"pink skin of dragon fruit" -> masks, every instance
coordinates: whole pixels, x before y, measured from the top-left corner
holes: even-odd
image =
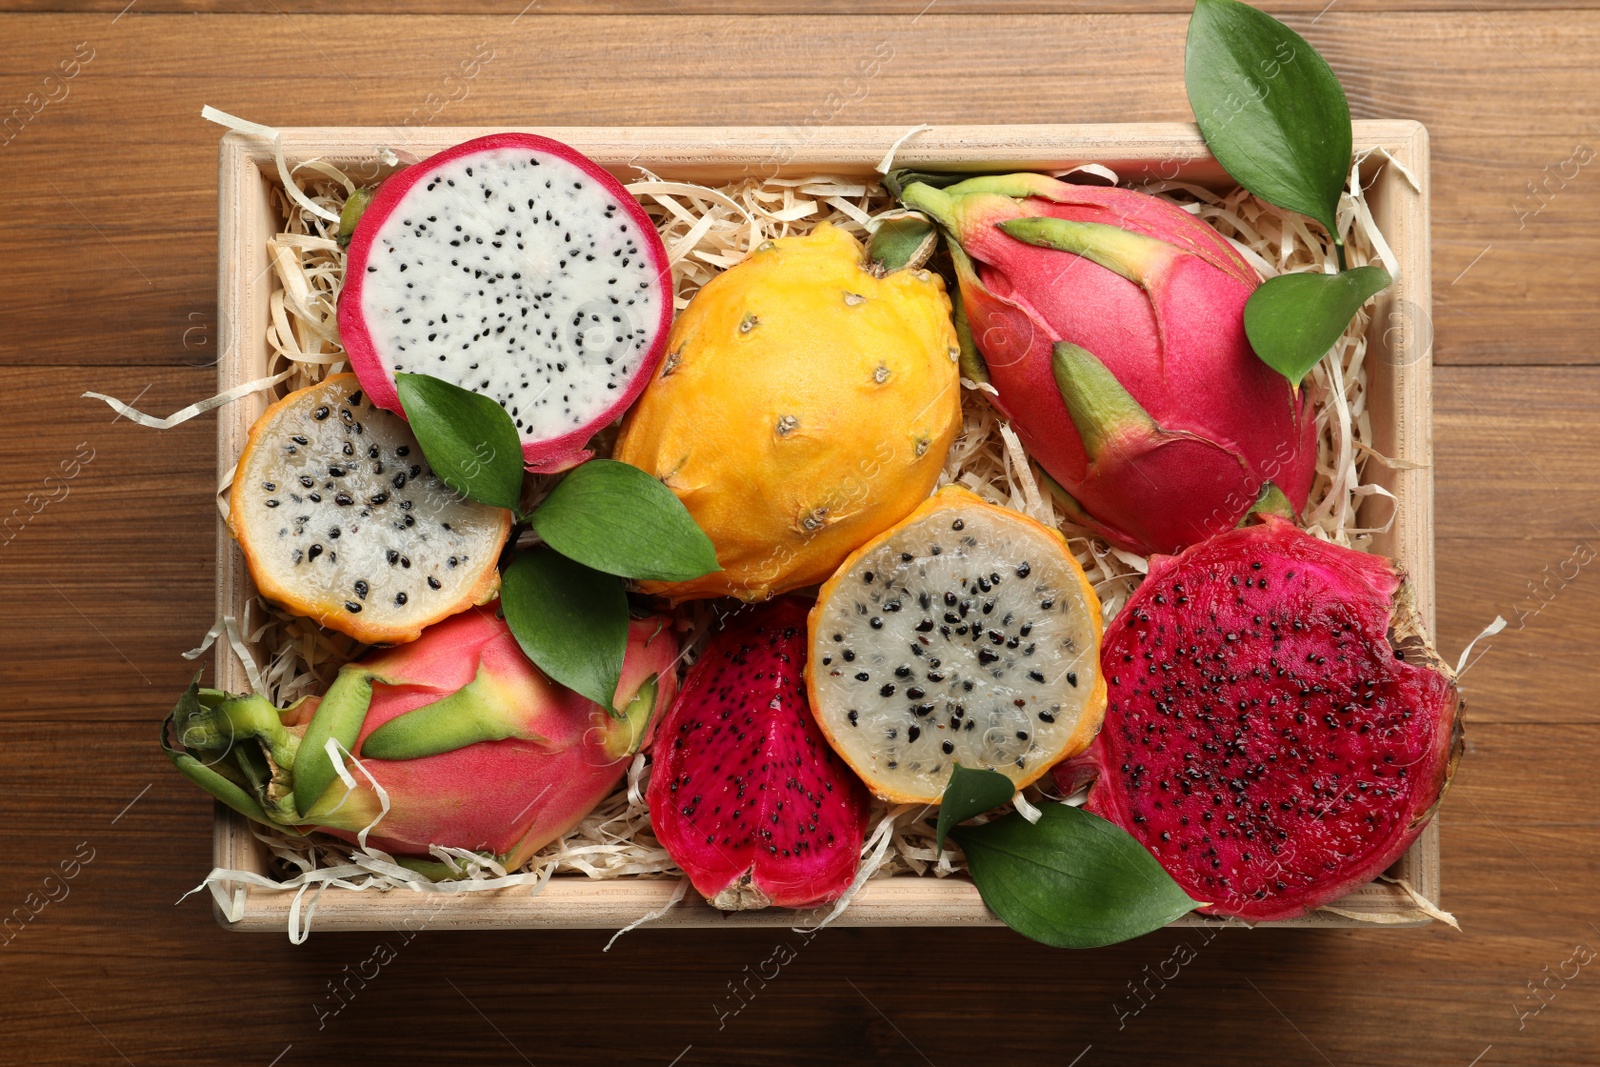
[[[308,698],[281,712],[257,696],[234,697],[197,690],[197,705],[175,709],[169,757],[197,783],[252,819],[301,831],[317,829],[351,842],[370,826],[366,843],[400,856],[427,856],[430,844],[489,854],[511,869],[575,825],[617,786],[635,752],[648,741],[654,712],[674,697],[677,643],[663,619],[633,620],[616,699],[622,718],[552,681],[528,661],[493,604],[472,609],[427,628],[418,641],[377,652],[344,668],[324,698]],[[329,736],[338,739],[347,771],[357,784],[352,788],[339,778],[324,749]],[[255,785],[246,762],[269,770],[272,777]],[[382,787],[390,807],[385,813],[372,781]]]
[[[798,908],[831,902],[843,894],[856,874],[870,810],[868,793],[824,739],[810,712],[804,678],[808,604],[781,598],[732,617],[691,668],[678,697],[659,726],[648,793],[652,827],[658,839],[701,894],[719,910],[747,910],[773,905]]]
[[[1029,453],[1058,485],[1062,502],[1074,519],[1118,546],[1142,553],[1173,552],[1237,524],[1260,502],[1300,513],[1315,473],[1315,426],[1305,396],[1254,354],[1245,333],[1242,309],[1259,282],[1255,272],[1215,231],[1168,201],[1131,190],[1070,185],[1035,173],[970,179],[941,190],[915,182],[901,190],[902,202],[929,215],[949,234],[970,336],[985,365],[993,403],[1013,424]]]
[[[398,172],[384,181],[353,227],[339,303],[339,336],[363,387],[378,406],[403,415],[394,375],[404,372],[432,375],[491,397],[507,409],[519,430],[527,469],[544,474],[565,470],[593,456],[586,445],[595,432],[622,415],[647,384],[664,350],[672,313],[673,287],[664,247],[650,218],[618,181],[571,146],[534,134],[503,133],[470,140]]]
[[[1057,782],[1068,794],[1093,779],[1086,807],[1132,833],[1206,913],[1256,921],[1295,919],[1373,880],[1404,853],[1436,811],[1462,750],[1463,706],[1450,668],[1439,659],[1424,634],[1409,586],[1389,560],[1319,541],[1274,516],[1262,524],[1225,532],[1178,555],[1152,558],[1149,573],[1105,635],[1101,660],[1110,688],[1103,730],[1085,755],[1056,767]]]

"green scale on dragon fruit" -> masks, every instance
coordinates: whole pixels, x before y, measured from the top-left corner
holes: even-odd
[[[192,685],[163,726],[163,748],[180,771],[229,807],[256,821],[293,832],[320,830],[350,842],[370,827],[368,842],[437,877],[451,873],[443,864],[428,864],[429,845],[477,851],[513,869],[575,825],[618,786],[635,752],[649,743],[656,710],[675,696],[677,643],[663,618],[633,620],[616,697],[621,717],[549,679],[526,658],[494,604],[470,609],[426,629],[417,641],[370,654],[342,668],[326,693],[279,710],[259,694],[232,695]],[[341,780],[326,750],[330,740],[361,763],[349,769],[354,787]],[[387,812],[372,782],[382,787],[389,804]]]
[[[568,469],[593,455],[585,446],[594,433],[621,415],[645,386],[664,349],[672,308],[672,281],[664,249],[650,218],[615,178],[567,145],[537,135],[502,133],[465,142],[397,173],[384,181],[354,227],[339,305],[339,331],[354,370],[377,405],[400,413],[396,373],[428,374],[492,398],[509,412],[519,433],[528,470],[547,473]]]
[[[1035,173],[969,179],[942,189],[914,181],[899,190],[902,203],[929,214],[949,236],[972,346],[963,373],[986,379],[996,392],[988,397],[1013,424],[1028,451],[1054,482],[1052,490],[1074,521],[1121,547],[1145,554],[1176,551],[1237,524],[1254,509],[1297,516],[1306,503],[1316,463],[1315,420],[1305,394],[1257,357],[1244,333],[1243,308],[1260,281],[1255,272],[1217,232],[1170,202],[1133,190],[1070,185]]]

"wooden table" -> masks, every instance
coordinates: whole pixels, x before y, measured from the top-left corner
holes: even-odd
[[[155,726],[194,669],[180,657],[212,623],[213,431],[209,417],[158,434],[79,396],[95,388],[165,414],[213,391],[216,129],[199,118],[203,103],[275,125],[603,125],[1117,121],[1188,119],[1182,79],[1184,0],[822,0],[789,17],[753,0],[392,1],[375,12],[354,0],[0,0],[0,114],[32,115],[0,133],[3,263],[11,282],[0,313],[0,515],[11,514],[0,553],[0,796],[6,829],[0,912],[39,894],[55,898],[0,949],[0,1062],[33,1064],[292,1064],[418,1060],[518,1064],[1061,1063],[1563,1065],[1600,1063],[1600,962],[1577,968],[1600,947],[1596,581],[1600,368],[1599,172],[1593,109],[1600,96],[1600,4],[1573,0],[1551,10],[1504,0],[1273,0],[1262,4],[1306,34],[1340,73],[1356,116],[1420,118],[1433,133],[1440,645],[1453,654],[1498,614],[1511,621],[1467,674],[1470,751],[1442,813],[1445,900],[1463,927],[1414,930],[1174,932],[1095,953],[1054,952],[1001,930],[828,930],[732,1016],[730,989],[773,952],[773,933],[635,931],[603,955],[604,933],[314,934],[307,945],[219,930],[201,897],[174,904],[209,869],[211,806],[159,754]],[[483,44],[494,52],[463,98],[449,100],[443,78]],[[395,957],[340,1007],[329,987],[370,962],[382,942]],[[865,54],[893,52],[863,93],[841,89]],[[1180,940],[1197,956],[1170,978]]]

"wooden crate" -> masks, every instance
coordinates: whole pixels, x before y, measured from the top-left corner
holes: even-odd
[[[1355,150],[1379,148],[1362,167],[1370,208],[1401,265],[1394,285],[1379,298],[1368,336],[1369,404],[1377,450],[1401,462],[1393,469],[1371,464],[1367,473],[1397,498],[1396,520],[1373,548],[1402,562],[1414,580],[1425,619],[1434,626],[1434,601],[1428,135],[1416,121],[1356,121]],[[841,126],[822,128],[549,128],[533,130],[572,145],[627,181],[642,166],[664,178],[715,184],[747,176],[831,174],[868,177],[902,128]],[[1093,161],[1113,167],[1126,182],[1159,175],[1226,189],[1232,185],[1190,124],[943,126],[913,136],[898,150],[896,166],[976,171],[1050,170]],[[325,890],[314,920],[318,929],[390,929],[422,915],[435,928],[618,928],[665,904],[678,883],[673,878],[631,878],[607,881],[559,875],[535,896],[522,889],[453,895],[437,910],[414,894]],[[269,277],[266,242],[279,226],[268,192],[279,181],[269,141],[230,132],[221,141],[219,176],[220,389],[266,375]],[[968,879],[899,876],[869,882],[838,921],[855,926],[999,925]],[[463,128],[406,131],[408,142],[395,144],[393,130],[367,128],[283,130],[283,150],[290,163],[317,157],[371,176],[376,156],[385,146],[419,158],[489,131]],[[1377,881],[1337,903],[1345,911],[1388,925],[1422,925],[1428,918],[1397,885]],[[216,866],[265,874],[267,856],[241,817],[218,804],[213,843]],[[655,923],[662,926],[786,926],[808,918],[779,908],[723,915],[691,895]],[[231,889],[235,930],[284,930],[294,892],[239,886]],[[240,618],[253,589],[240,552],[220,521],[217,536],[218,611]],[[1390,872],[1436,902],[1440,887],[1437,819]],[[218,425],[218,473],[230,470],[267,398],[259,393],[222,409]],[[239,660],[219,641],[217,683],[235,692],[249,687]],[[1323,913],[1280,925],[1353,926],[1358,920]],[[1408,169],[1415,185],[1384,154]]]

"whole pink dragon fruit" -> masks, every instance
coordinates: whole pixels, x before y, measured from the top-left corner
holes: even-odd
[[[833,901],[847,889],[857,870],[868,817],[868,794],[823,737],[810,712],[804,679],[808,604],[782,598],[737,616],[713,639],[687,675],[683,689],[659,728],[648,792],[652,829],[673,859],[712,906],[725,910],[748,910],[774,905],[797,908]]]
[[[532,133],[496,133],[452,147],[387,178],[365,206],[357,199],[340,224],[353,224],[338,310],[340,338],[362,385],[377,406],[402,414],[395,377],[399,372],[428,374],[492,398],[512,416],[529,470],[548,474],[575,466],[592,455],[586,444],[597,431],[620,416],[645,387],[664,350],[672,313],[673,284],[664,247],[649,216],[614,177],[570,146]]]
[[[376,652],[343,668],[324,696],[306,698],[281,711],[260,695],[232,695],[191,686],[166,722],[163,746],[180,771],[230,807],[257,821],[304,832],[318,829],[351,842],[370,825],[368,843],[398,855],[426,856],[432,844],[486,853],[512,869],[576,824],[616,787],[634,752],[648,740],[654,710],[675,695],[676,641],[661,619],[633,621],[617,696],[621,718],[550,680],[526,658],[493,604],[473,609],[427,628],[416,642]],[[361,763],[347,767],[356,787],[341,781],[327,751],[330,739]],[[387,813],[368,776],[388,795]]]
[[[980,360],[968,359],[965,373],[988,379],[997,409],[1010,418],[1028,451],[1056,483],[1072,518],[1118,546],[1143,553],[1174,552],[1236,524],[1257,507],[1299,513],[1310,489],[1315,461],[1314,422],[1303,394],[1254,354],[1245,333],[1242,309],[1259,282],[1254,271],[1215,231],[1168,201],[1130,190],[1069,185],[1040,174],[972,178],[942,189],[914,181],[899,188],[902,203],[930,215],[949,235],[966,319]]]
[[[1390,561],[1316,539],[1271,516],[1263,524],[1222,533],[1174,557],[1154,557],[1148,575],[1105,635],[1101,656],[1110,694],[1102,731],[1084,757],[1057,766],[1057,781],[1069,792],[1096,775],[1086,807],[1130,832],[1208,913],[1256,921],[1296,918],[1374,879],[1406,851],[1437,808],[1461,754],[1464,709],[1451,671],[1428,642],[1408,584]]]

